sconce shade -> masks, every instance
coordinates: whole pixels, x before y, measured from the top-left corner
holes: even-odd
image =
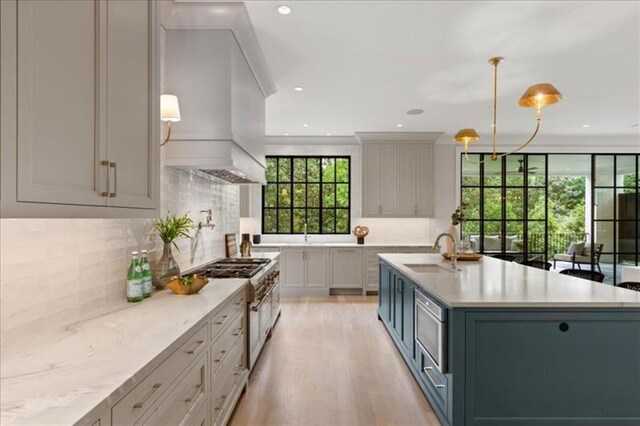
[[[161,120],[165,122],[180,122],[180,112],[179,108],[178,99],[176,95],[162,94],[161,97]]]
[[[454,138],[454,142],[465,143],[465,145],[470,142],[475,142],[479,140],[479,136],[474,129],[466,128],[467,129],[462,129],[458,131]]]
[[[539,83],[529,87],[520,99],[518,104],[523,107],[535,107],[537,108],[553,104],[563,99],[563,95],[550,83]]]

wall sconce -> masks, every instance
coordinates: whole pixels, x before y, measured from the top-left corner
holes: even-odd
[[[161,95],[160,105],[161,113],[161,121],[168,123],[167,124],[167,134],[165,140],[161,144],[162,147],[168,142],[171,134],[171,124],[174,122],[179,122],[181,118],[180,117],[180,112],[179,108],[178,99],[176,95],[163,94],[165,95]]]

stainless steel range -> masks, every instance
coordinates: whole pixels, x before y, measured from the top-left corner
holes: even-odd
[[[251,285],[247,286],[248,332],[248,368],[252,369],[281,312],[279,279],[280,273],[279,259],[259,258],[225,258],[202,266],[189,273],[198,273],[211,278],[249,278]]]

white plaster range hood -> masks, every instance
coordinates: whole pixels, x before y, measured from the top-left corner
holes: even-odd
[[[265,99],[277,91],[243,3],[185,3],[175,2],[171,9],[163,11],[164,42],[165,46],[163,92],[176,95],[180,101],[181,121],[174,124],[171,140],[164,146],[164,164],[168,166],[199,169],[231,183],[265,183]]]

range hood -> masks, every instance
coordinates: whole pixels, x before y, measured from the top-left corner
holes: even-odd
[[[163,92],[176,95],[180,101],[181,121],[173,124],[172,137],[164,147],[164,164],[168,166],[200,170],[232,184],[265,184],[265,99],[275,92],[275,86],[245,7],[243,3],[190,3],[175,3],[165,23],[164,42],[165,46]]]
[[[171,140],[165,147],[165,156],[164,165],[169,166],[188,169],[197,169],[232,184],[266,184],[264,166],[232,140]]]

